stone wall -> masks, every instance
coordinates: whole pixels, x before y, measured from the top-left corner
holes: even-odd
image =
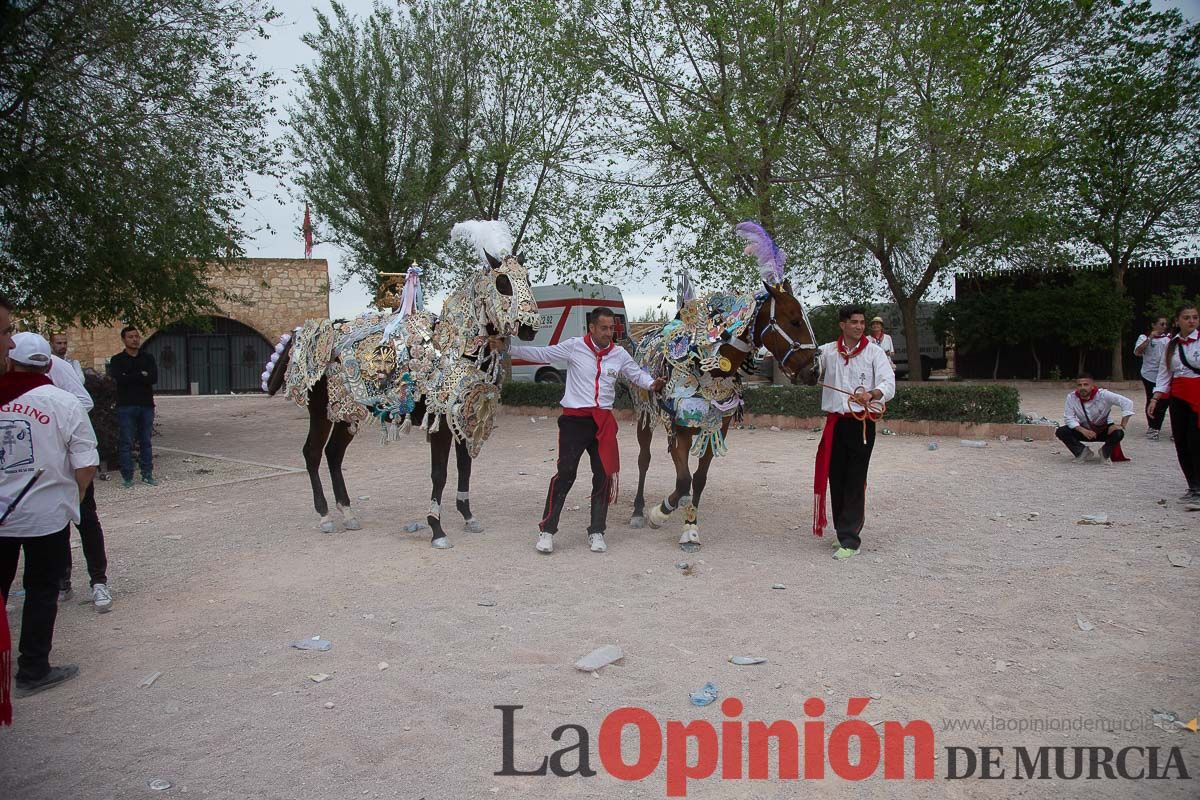
[[[255,258],[242,260],[233,267],[214,270],[210,285],[240,298],[242,302],[222,303],[222,314],[257,331],[273,345],[279,336],[309,319],[329,317],[329,278],[327,261],[323,259],[286,259]],[[84,367],[103,372],[108,359],[123,348],[119,333],[125,323],[117,323],[111,326],[87,329],[74,326],[66,331],[70,341],[70,356],[79,360]],[[156,332],[154,328],[142,329],[143,342]]]

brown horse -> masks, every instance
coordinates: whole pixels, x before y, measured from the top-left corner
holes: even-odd
[[[634,403],[639,412],[637,435],[640,447],[638,488],[630,523],[633,528],[643,528],[647,521],[645,506],[645,481],[650,462],[655,422],[661,422],[668,430],[668,449],[676,469],[676,489],[648,513],[651,528],[660,528],[676,510],[683,507],[684,530],[679,547],[690,552],[700,548],[697,511],[713,458],[721,448],[735,409],[730,409],[720,420],[720,437],[711,442],[701,451],[695,473],[690,470],[689,461],[697,428],[676,424],[675,418],[664,410],[659,397],[651,397],[645,390],[634,389]],[[781,370],[793,384],[801,382],[811,385],[816,381],[815,358],[817,351],[815,337],[802,305],[786,281],[777,285],[765,284],[765,291],[757,295],[751,323],[743,327],[738,336],[719,347],[720,368],[705,371],[711,378],[731,378],[752,361],[751,354],[763,346],[773,355]],[[638,346],[638,361],[658,377],[667,377],[669,389],[675,367],[660,359],[654,365],[652,355],[660,350],[662,330],[647,335]]]

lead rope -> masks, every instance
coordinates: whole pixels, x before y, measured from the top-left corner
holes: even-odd
[[[867,445],[867,420],[874,422],[883,418],[886,411],[886,403],[881,400],[877,401],[872,399],[858,412],[848,403],[849,413],[854,418],[862,422],[863,434],[863,443]],[[820,383],[818,385],[847,395],[852,397],[860,391],[866,391],[865,387],[860,385],[852,392],[828,384]]]

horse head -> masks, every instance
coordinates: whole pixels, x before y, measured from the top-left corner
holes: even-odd
[[[501,336],[515,335],[523,341],[533,341],[539,326],[539,313],[522,255],[510,254],[498,259],[489,253],[485,253],[489,267],[476,280],[476,296],[482,306],[489,333]]]
[[[808,385],[814,385],[817,378],[816,367],[817,344],[803,304],[793,293],[789,282],[785,281],[776,284],[764,283],[767,293],[756,314],[753,331],[754,345],[766,347],[776,360],[781,370],[793,384],[802,382]]]

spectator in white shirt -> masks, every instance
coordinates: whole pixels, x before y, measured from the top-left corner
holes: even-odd
[[[76,359],[68,359],[69,342],[68,337],[65,333],[57,333],[50,336],[50,341],[52,354],[66,362],[76,374],[77,377],[81,384],[86,384],[85,376],[80,362]]]
[[[1127,461],[1120,447],[1128,422],[1134,414],[1132,401],[1126,397],[1097,386],[1089,373],[1082,373],[1077,380],[1077,389],[1067,395],[1064,408],[1064,425],[1056,429],[1056,435],[1074,455],[1077,463],[1095,460],[1097,455],[1083,443],[1086,441],[1103,441],[1100,454],[1102,462],[1109,465],[1115,461]],[[1114,405],[1120,406],[1122,415],[1119,423],[1110,422],[1110,413]]]
[[[894,370],[894,345],[892,337],[885,332],[884,323],[881,317],[877,316],[871,320],[870,327],[870,337],[885,353]]]
[[[594,552],[605,552],[607,548],[604,538],[608,503],[615,501],[619,466],[616,420],[612,413],[618,374],[644,389],[660,390],[666,380],[655,379],[635,362],[628,352],[613,342],[615,319],[611,309],[600,307],[591,312],[587,336],[573,338],[549,347],[514,345],[508,347],[512,357],[538,363],[566,362],[568,366],[562,413],[559,419],[559,455],[556,474],[550,482],[535,550],[546,555],[553,552],[553,538],[566,497],[575,480],[579,461],[585,451],[589,454],[593,475],[591,502],[591,521],[587,531],[590,549]],[[492,347],[504,347],[502,342],[494,339]]]
[[[47,375],[52,364],[49,344],[40,335],[25,338],[9,352],[9,369],[0,379],[0,502],[8,516],[0,530],[0,591],[6,601],[23,551],[25,596],[16,680],[16,696],[34,694],[69,679],[79,672],[75,665],[51,666],[49,660],[57,611],[58,583],[67,556],[69,523],[79,521],[80,499],[95,474],[98,457],[93,429],[78,399],[53,385]]]
[[[1166,316],[1160,316],[1152,322],[1147,334],[1140,335],[1136,342],[1134,351],[1142,360],[1140,373],[1146,396],[1146,404],[1145,411],[1148,427],[1146,434],[1147,438],[1154,441],[1158,440],[1167,409],[1167,404],[1158,404],[1153,415],[1150,410],[1158,374],[1164,363],[1167,344],[1170,340],[1169,321]]]

